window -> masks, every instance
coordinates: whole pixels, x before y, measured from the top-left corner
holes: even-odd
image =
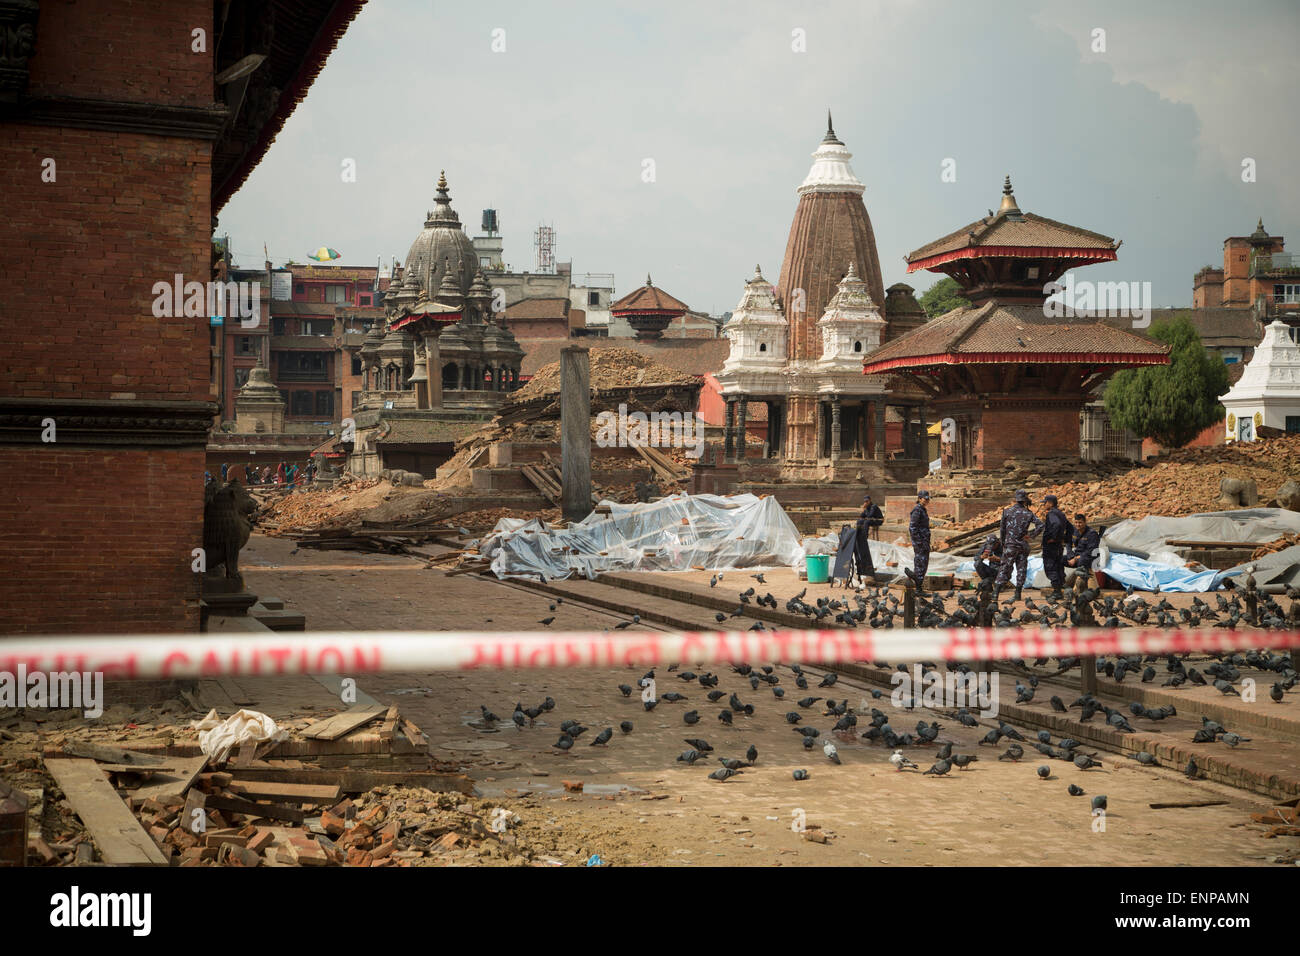
[[[1300,284],[1276,284],[1274,287],[1274,301],[1281,303],[1300,303]]]
[[[325,287],[325,295],[324,299],[326,303],[342,304],[346,302],[346,286],[342,285],[330,285]]]
[[[1285,431],[1289,434],[1295,434],[1300,433],[1300,416],[1285,416]]]
[[[759,352],[764,354],[767,350],[767,343],[761,342],[759,345]]]
[[[237,339],[237,354],[246,356],[256,354],[256,350],[253,337],[249,336],[242,336]]]
[[[315,394],[315,414],[319,417],[333,417],[333,392],[329,391],[317,391]]]
[[[351,394],[351,405],[353,410],[355,410],[359,404],[361,393],[358,391],[353,391]]]
[[[597,291],[588,291],[588,306],[600,306],[600,293]]]
[[[370,295],[367,294],[363,295],[358,295],[358,304],[362,306],[367,306],[371,305],[372,300]]]
[[[354,352],[351,355],[351,374],[355,376],[360,376],[362,373],[362,362],[358,353]]]
[[[858,353],[862,352],[862,341],[854,341],[854,352]]]
[[[282,336],[286,334],[286,324],[287,320],[283,318],[273,318],[272,323],[272,334],[278,336]]]
[[[304,320],[302,323],[302,334],[306,335],[323,336],[328,336],[332,334],[333,328],[333,320],[325,319],[319,320]]]
[[[479,256],[479,264],[481,268],[490,268],[490,257],[484,256]]]
[[[305,287],[303,283],[297,283],[294,287],[294,292],[297,294],[303,294]]]
[[[313,414],[313,392],[304,390],[301,390],[293,392],[291,408],[291,414],[297,416],[309,416]]]

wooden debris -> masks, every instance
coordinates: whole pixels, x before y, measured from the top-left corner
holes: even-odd
[[[351,732],[380,717],[386,712],[382,705],[356,705],[349,710],[311,725],[302,732],[303,737],[322,740],[336,740]]]
[[[47,761],[47,768],[89,831],[105,863],[121,865],[167,865],[168,860],[109,783],[103,772],[93,760],[77,758]]]

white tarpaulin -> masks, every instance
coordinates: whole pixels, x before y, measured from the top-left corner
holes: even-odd
[[[1278,508],[1255,508],[1175,517],[1156,516],[1124,520],[1108,528],[1103,539],[1110,549],[1152,555],[1165,549],[1166,542],[1174,540],[1256,543],[1273,541],[1286,534],[1300,533],[1300,513]]]
[[[895,545],[886,541],[870,540],[869,545],[875,571],[902,576],[904,568],[911,568],[914,564],[914,552],[912,548]],[[937,551],[931,551],[928,571],[938,574],[957,574],[964,563],[970,567],[968,576],[974,576],[973,566],[968,559]],[[838,534],[829,534],[816,538],[807,538],[804,542],[804,554],[836,553]],[[802,555],[794,565],[802,566]]]
[[[655,502],[623,505],[609,500],[601,503],[611,511],[608,515],[594,513],[565,529],[554,528],[536,520],[502,519],[480,546],[481,554],[491,562],[491,570],[500,578],[525,576],[559,580],[580,573],[589,578],[609,571],[686,571],[695,568],[718,570],[793,565],[803,560],[798,530],[774,497],[747,494],[724,497],[713,495],[674,495]]]

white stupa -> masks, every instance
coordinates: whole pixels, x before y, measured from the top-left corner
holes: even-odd
[[[1260,426],[1286,431],[1300,431],[1300,331],[1276,320],[1267,326],[1263,340],[1255,350],[1240,379],[1220,400],[1226,410],[1226,437],[1230,440],[1250,441],[1257,439]]]

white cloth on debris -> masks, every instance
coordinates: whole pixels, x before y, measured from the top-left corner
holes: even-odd
[[[222,764],[234,748],[247,741],[258,742],[287,739],[287,731],[280,729],[268,715],[255,711],[243,709],[223,721],[213,708],[201,721],[191,721],[191,727],[199,731],[199,744],[203,752],[213,763]]]

